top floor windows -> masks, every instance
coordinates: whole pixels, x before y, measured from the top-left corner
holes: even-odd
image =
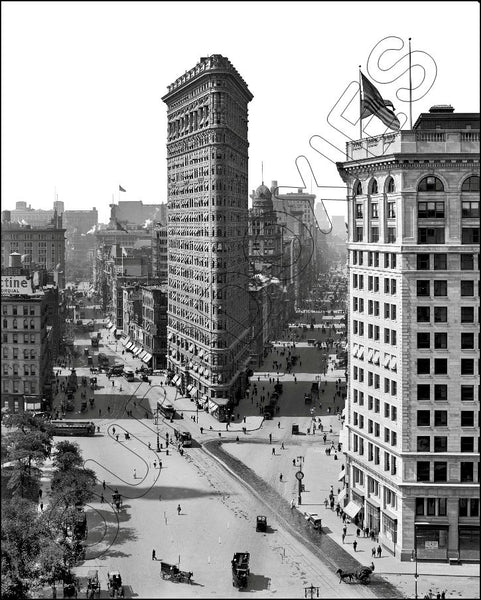
[[[357,183],[354,188],[354,196],[362,195],[362,187],[361,182],[357,182]]]
[[[442,182],[439,178],[432,176],[427,176],[420,181],[418,185],[418,192],[444,192],[444,186]]]
[[[462,201],[462,218],[479,218],[480,214],[479,211],[479,201]]]
[[[391,177],[389,177],[386,182],[386,193],[391,193],[395,192],[395,188],[394,179]]]
[[[388,202],[387,205],[387,218],[394,218],[396,217],[395,202]]]
[[[370,185],[370,194],[377,194],[378,192],[378,184],[376,179],[373,179]]]
[[[355,217],[356,219],[360,219],[363,218],[363,208],[362,203],[356,203],[356,207],[355,208],[356,212],[355,213]]]
[[[478,192],[480,191],[479,184],[479,180],[480,180],[479,176],[470,176],[463,182],[461,190],[463,192]]]
[[[445,209],[443,200],[438,202],[418,202],[418,218],[432,218],[430,219],[439,218],[445,218]]]

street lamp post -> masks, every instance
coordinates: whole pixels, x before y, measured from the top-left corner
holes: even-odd
[[[415,546],[415,548],[412,552],[411,557],[411,561],[415,561],[415,572],[414,576],[415,582],[415,599],[417,600],[418,598],[418,572],[417,553],[417,549]]]

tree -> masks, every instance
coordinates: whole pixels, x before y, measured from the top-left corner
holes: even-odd
[[[89,500],[93,498],[93,490],[96,484],[96,476],[94,471],[90,469],[78,468],[74,468],[67,471],[56,471],[53,476],[51,485],[52,489],[52,499],[54,504],[62,505],[66,508],[80,504],[85,505]]]
[[[55,447],[55,454],[53,460],[53,467],[59,471],[67,471],[72,469],[81,467],[83,465],[83,461],[79,445],[76,443],[65,440],[58,443]]]

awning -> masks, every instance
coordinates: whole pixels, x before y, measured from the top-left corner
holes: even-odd
[[[193,385],[190,391],[189,390],[189,394],[191,397],[195,397],[198,393],[198,389],[194,386]]]
[[[144,356],[141,360],[146,363],[147,363],[152,359],[152,355],[150,353],[146,352]]]
[[[180,374],[179,376],[178,374],[174,376],[172,380],[172,384],[175,385],[176,385],[179,379],[180,379]]]
[[[112,329],[114,326],[114,324],[110,322],[107,325],[107,329]]]
[[[121,341],[122,345],[126,346],[131,342],[130,337],[126,336],[128,337],[124,337]]]
[[[204,354],[204,351],[201,349],[198,354],[199,357],[202,358]]]
[[[371,348],[369,348],[367,358],[368,362],[372,362],[373,354],[374,354],[374,350]]]
[[[189,348],[189,352],[194,352],[194,345],[192,344],[190,344]]]
[[[143,360],[143,358],[147,352],[144,350],[142,350],[142,351],[139,355],[138,357],[142,360]]]
[[[208,397],[205,393],[202,397],[202,399],[205,403],[206,402],[208,401]]]
[[[362,359],[364,354],[364,346],[360,345],[359,348],[358,358]]]
[[[397,360],[396,356],[392,356],[390,366],[391,370],[396,370],[397,366]]]
[[[134,350],[133,351],[134,356],[136,356],[142,352],[143,351],[142,347],[136,346]]]
[[[118,335],[119,336],[123,334],[124,333],[122,329],[116,329],[115,331],[115,335]]]
[[[353,357],[357,357],[359,348],[359,345],[356,343],[354,343],[353,348]]]
[[[130,350],[134,347],[134,343],[131,341],[125,346],[126,350]]]
[[[384,357],[384,361],[383,365],[385,368],[388,367],[391,359],[391,356],[389,354],[385,354]]]
[[[355,518],[356,516],[363,507],[359,504],[353,501],[350,501],[343,510],[350,518]]]
[[[218,406],[223,406],[227,405],[230,401],[230,399],[228,398],[211,398],[208,400],[212,403],[217,405]]]
[[[375,364],[379,365],[380,359],[380,352],[379,350],[375,350],[373,359]]]
[[[343,502],[346,496],[347,492],[347,488],[345,488],[341,490],[337,497],[337,502],[339,503]]]
[[[189,384],[186,389],[187,392],[189,393],[193,386],[194,388],[194,385],[193,384]]]
[[[196,364],[193,365],[193,369],[196,373],[198,369],[198,365]]]
[[[338,481],[340,481],[345,477],[346,473],[345,468],[343,471],[342,469],[338,475]]]

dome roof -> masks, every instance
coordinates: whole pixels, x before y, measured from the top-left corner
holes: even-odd
[[[272,195],[268,187],[263,184],[256,189],[255,193],[255,197],[258,199],[263,199],[270,200],[272,199]]]

